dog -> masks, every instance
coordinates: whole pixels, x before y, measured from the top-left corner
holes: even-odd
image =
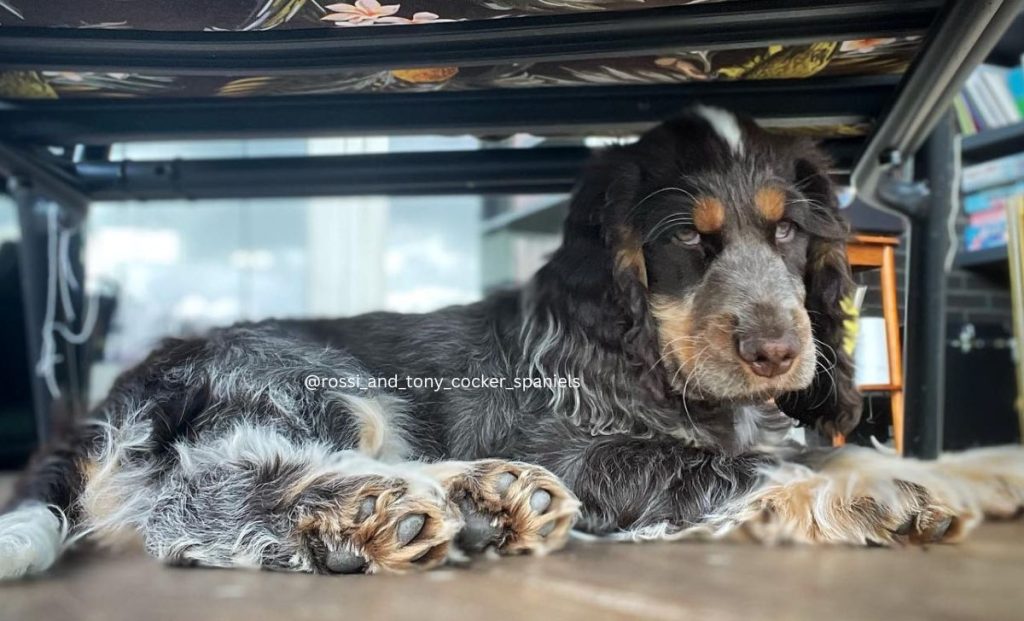
[[[797,424],[829,437],[855,427],[861,410],[850,358],[843,347],[844,300],[852,286],[844,244],[850,230],[839,212],[827,159],[809,140],[768,133],[754,122],[717,108],[695,107],[644,134],[635,144],[607,149],[588,163],[571,201],[561,246],[523,289],[495,293],[478,303],[414,315],[377,312],[344,319],[264,321],[214,330],[203,338],[168,339],[138,366],[121,375],[92,417],[35,456],[0,522],[0,576],[10,578],[43,572],[70,543],[84,538],[106,544],[141,539],[150,554],[166,563],[324,573],[393,572],[427,569],[483,552],[542,554],[564,546],[572,530],[606,538],[632,540],[738,537],[760,541],[892,545],[960,540],[985,515],[1010,516],[1024,504],[1024,453],[1017,447],[990,448],[922,463],[867,448],[808,449],[791,440]]]

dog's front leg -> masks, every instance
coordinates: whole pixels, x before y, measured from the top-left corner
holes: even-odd
[[[686,446],[675,439],[640,439],[613,436],[590,440],[585,445],[572,447],[574,454],[557,454],[557,462],[551,464],[581,500],[583,513],[577,528],[596,534],[633,539],[661,538],[675,535],[704,524],[723,508],[750,494],[763,480],[763,471],[777,467],[780,461],[771,455],[754,453],[732,456],[719,452]]]
[[[599,534],[628,539],[738,537],[769,542],[837,543],[853,545],[945,542],[958,540],[979,523],[984,513],[1009,515],[1024,503],[1016,482],[1024,470],[1024,450],[1004,449],[932,462],[909,460],[857,447],[799,454],[788,460],[765,453],[730,455],[686,446],[671,440],[646,440],[626,438],[604,438],[589,445],[576,460],[564,460],[569,469],[562,474],[584,505],[580,528]],[[997,489],[1001,504],[990,498]]]

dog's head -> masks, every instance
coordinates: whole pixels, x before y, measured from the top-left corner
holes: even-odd
[[[574,198],[566,230],[566,248],[598,234],[612,271],[614,292],[632,325],[629,354],[662,370],[663,382],[685,397],[704,401],[761,402],[774,397],[786,413],[827,432],[846,431],[857,422],[860,402],[852,383],[852,365],[841,348],[843,314],[839,304],[851,287],[845,248],[848,227],[841,217],[827,169],[827,158],[808,141],[769,134],[750,121],[719,109],[699,107],[646,133],[637,143],[607,151],[592,162]]]

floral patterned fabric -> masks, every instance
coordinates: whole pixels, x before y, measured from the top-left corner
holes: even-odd
[[[326,66],[321,74],[252,76],[248,75],[201,76],[166,73],[104,73],[61,71],[0,71],[0,99],[145,98],[220,98],[359,93],[389,93],[570,86],[671,84],[721,80],[762,80],[904,73],[921,43],[918,37],[900,39],[873,39],[711,50],[679,50],[675,52],[600,59],[505,63],[486,66],[449,66],[341,71]],[[180,31],[255,31],[275,29],[334,29],[341,38],[349,28],[415,26],[424,24],[506,18],[527,19],[536,15],[635,10],[730,0],[355,0],[340,2],[329,0],[81,0],[58,2],[51,0],[0,0],[0,28],[32,27]],[[785,130],[822,137],[864,135],[870,128],[865,123],[841,125],[823,124]]]
[[[28,26],[82,28],[114,28],[179,31],[216,30],[242,31],[281,28],[319,28],[419,24],[443,21],[474,20],[550,14],[632,10],[667,6],[730,1],[726,0],[395,0],[350,0],[346,3],[327,0],[68,0],[60,3],[50,0],[0,0],[0,23],[4,26]]]
[[[743,80],[792,79],[831,76],[897,74],[904,71],[917,50],[919,39],[881,39],[707,51],[680,51],[676,53],[623,58],[505,64],[479,67],[445,67],[359,71],[326,70],[322,75],[280,76],[191,76],[33,71],[0,72],[0,98],[20,99],[90,97],[219,97],[274,96],[370,92],[415,92],[564,86],[665,84],[721,80]]]

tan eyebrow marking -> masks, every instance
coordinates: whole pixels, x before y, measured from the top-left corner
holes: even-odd
[[[694,205],[693,214],[693,219],[696,229],[702,233],[712,233],[720,231],[723,225],[725,217],[725,208],[722,202],[718,199],[713,197],[704,196],[697,199]]]
[[[645,261],[639,235],[631,228],[624,225],[619,228],[619,235],[621,243],[615,254],[617,270],[632,272],[645,289],[648,285]]]
[[[781,219],[784,213],[786,201],[786,194],[782,189],[775,187],[763,187],[756,192],[754,200],[758,212],[767,220],[771,222],[776,222]]]

